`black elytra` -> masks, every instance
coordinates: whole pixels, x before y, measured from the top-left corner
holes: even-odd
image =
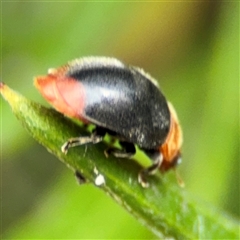
[[[85,93],[85,103],[83,113],[85,119],[107,130],[114,132],[125,140],[130,143],[136,144],[142,149],[150,150],[157,149],[162,145],[168,134],[170,126],[170,113],[167,102],[165,98],[156,83],[146,74],[140,69],[133,67],[109,65],[100,64],[88,62],[89,63],[78,68],[76,65],[66,73],[68,77],[75,79],[81,82]]]

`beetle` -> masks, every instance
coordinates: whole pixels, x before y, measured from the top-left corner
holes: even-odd
[[[137,67],[127,65],[117,59],[108,57],[84,57],[69,62],[65,65],[56,69],[49,69],[47,76],[40,76],[35,78],[35,85],[43,96],[55,109],[68,117],[74,118],[82,121],[85,123],[91,123],[97,125],[90,136],[82,136],[69,139],[62,147],[62,152],[66,153],[72,147],[89,143],[98,143],[102,141],[106,133],[118,137],[122,149],[110,148],[105,151],[106,155],[110,154],[120,158],[130,158],[136,153],[135,144],[152,160],[152,165],[140,171],[138,177],[139,183],[144,187],[148,187],[147,175],[155,173],[159,169],[163,172],[175,167],[181,160],[182,133],[176,113],[171,103],[166,100],[158,85],[156,80],[143,70]]]

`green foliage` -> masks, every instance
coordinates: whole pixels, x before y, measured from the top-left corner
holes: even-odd
[[[81,128],[55,111],[48,109],[25,98],[12,90],[5,85],[1,85],[1,91],[2,95],[9,103],[12,108],[15,115],[32,136],[58,158],[74,171],[79,171],[93,184],[96,178],[96,170],[104,176],[105,184],[99,187],[108,194],[141,222],[147,226],[156,236],[163,238],[170,237],[178,239],[208,239],[237,238],[239,233],[239,228],[238,224],[217,213],[212,212],[195,201],[190,200],[188,196],[167,176],[161,176],[159,174],[151,179],[151,187],[147,189],[143,189],[137,181],[137,173],[139,170],[139,166],[133,162],[131,164],[111,157],[107,161],[102,152],[104,148],[100,144],[90,147],[89,151],[84,154],[84,148],[77,148],[71,149],[67,155],[63,154],[60,147],[65,140],[84,132]]]

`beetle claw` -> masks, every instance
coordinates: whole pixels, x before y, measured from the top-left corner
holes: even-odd
[[[65,155],[67,154],[69,147],[69,141],[68,141],[62,145],[61,150]]]
[[[148,188],[149,186],[149,184],[147,180],[146,179],[146,172],[147,171],[143,170],[139,172],[138,177],[138,181],[141,185],[143,188]]]

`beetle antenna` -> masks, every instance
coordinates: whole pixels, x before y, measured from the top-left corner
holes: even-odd
[[[179,173],[176,168],[172,169],[174,170],[175,175],[178,185],[182,188],[186,187],[185,186],[185,184]]]

